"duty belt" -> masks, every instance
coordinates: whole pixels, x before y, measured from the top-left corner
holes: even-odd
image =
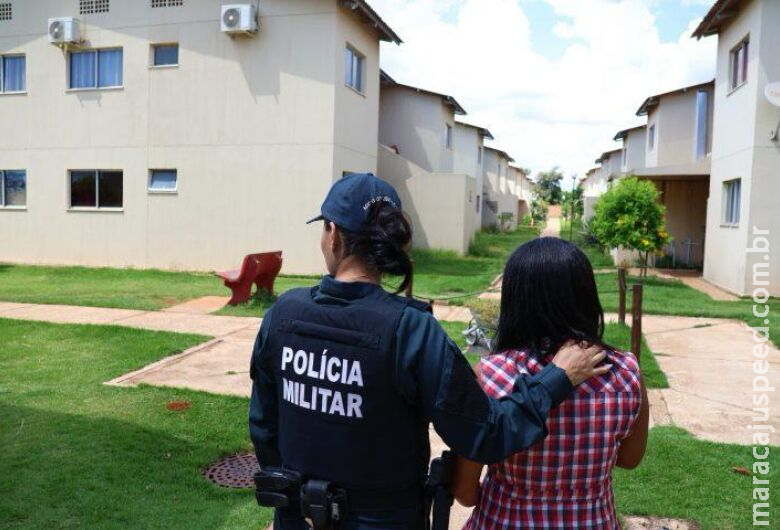
[[[407,488],[395,491],[380,491],[352,490],[338,487],[329,482],[320,480],[302,480],[300,473],[286,469],[267,467],[254,476],[257,503],[261,506],[275,508],[298,507],[309,525],[316,530],[330,530],[338,527],[338,523],[346,518],[349,511],[365,513],[366,512],[388,511],[423,505],[423,487]]]

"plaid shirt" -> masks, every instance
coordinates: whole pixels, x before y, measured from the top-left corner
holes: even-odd
[[[620,529],[614,503],[611,475],[621,441],[628,436],[639,413],[641,402],[639,367],[634,354],[619,352],[608,352],[608,362],[614,365],[609,373],[589,380],[577,387],[573,396],[551,411],[547,421],[549,436],[526,450],[490,467],[482,486],[480,501],[463,530],[524,529],[590,529],[607,530]],[[500,398],[510,394],[517,374],[536,374],[552,359],[551,355],[539,360],[525,351],[511,351],[485,357],[480,364],[485,391],[492,397]]]

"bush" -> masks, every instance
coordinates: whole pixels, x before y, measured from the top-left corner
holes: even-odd
[[[548,211],[549,207],[547,203],[541,199],[536,198],[531,205],[531,217],[534,223],[542,223],[546,222],[548,215]]]
[[[671,240],[665,226],[665,208],[659,201],[659,193],[652,182],[631,177],[619,181],[600,197],[595,206],[595,215],[590,224],[595,237],[601,245],[610,248],[621,248],[637,251],[640,256],[640,264],[645,276],[650,253],[660,253]]]

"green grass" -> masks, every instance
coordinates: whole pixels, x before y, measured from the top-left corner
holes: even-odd
[[[229,296],[230,292],[214,274],[208,273],[129,269],[11,265],[0,265],[0,300],[11,302],[72,305],[147,310],[157,310],[195,298],[208,295]],[[282,276],[277,279],[276,289],[282,291],[292,287],[317,281],[293,276]]]
[[[718,301],[701,292],[687,286],[678,280],[659,278],[651,276],[641,280],[643,284],[643,312],[647,314],[656,314],[716,318],[727,318],[741,320],[752,326],[762,327],[766,326],[764,319],[753,316],[753,303],[751,299],[742,299],[735,301]],[[601,301],[605,311],[616,312],[618,308],[617,273],[596,274]],[[780,299],[770,299],[768,303],[769,307],[768,324],[771,339],[780,348]],[[628,277],[627,307],[630,312],[632,300],[631,284],[640,282],[640,278]]]
[[[502,272],[507,258],[518,246],[538,236],[537,228],[521,227],[512,232],[504,233],[481,232],[477,234],[467,256],[459,256],[452,252],[432,250],[413,250],[413,256],[415,263],[414,292],[416,296],[431,299],[451,299],[449,303],[462,304],[470,296],[486,290],[494,279]]]
[[[0,527],[7,529],[72,528],[109,529],[132,528],[159,529],[263,529],[270,523],[270,512],[259,510],[250,491],[232,491],[213,486],[200,476],[201,469],[218,458],[249,449],[246,399],[155,387],[119,388],[102,385],[105,381],[207,339],[203,337],[104,326],[58,325],[0,319],[0,367]],[[189,410],[173,413],[165,407],[170,400],[187,400],[193,405]]]
[[[614,268],[614,262],[610,254],[596,245],[586,242],[583,233],[582,219],[575,219],[573,230],[573,242],[585,253],[594,269],[605,268]],[[570,225],[568,220],[561,220],[561,228],[560,237],[566,240],[570,240]]]
[[[669,386],[667,378],[660,368],[655,357],[656,354],[650,349],[644,337],[643,336],[640,358],[640,365],[643,377],[647,388],[668,388]],[[631,351],[631,330],[629,326],[623,325],[616,323],[608,323],[605,327],[604,341],[608,344],[618,349],[625,351]]]
[[[752,468],[753,459],[751,447],[716,443],[698,440],[682,429],[671,427],[656,427],[651,430],[646,455],[641,465],[632,471],[616,469],[613,474],[617,508],[622,515],[651,515],[698,520],[704,530],[731,530],[752,528],[752,477],[733,472],[734,467]],[[758,476],[775,483],[779,480],[780,450],[772,447],[769,458],[771,473],[767,476]],[[770,521],[778,521],[777,503],[771,502]]]

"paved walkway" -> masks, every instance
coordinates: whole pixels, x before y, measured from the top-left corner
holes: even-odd
[[[560,217],[549,217],[546,224],[545,228],[541,231],[541,237],[559,237],[561,228],[561,221]]]

